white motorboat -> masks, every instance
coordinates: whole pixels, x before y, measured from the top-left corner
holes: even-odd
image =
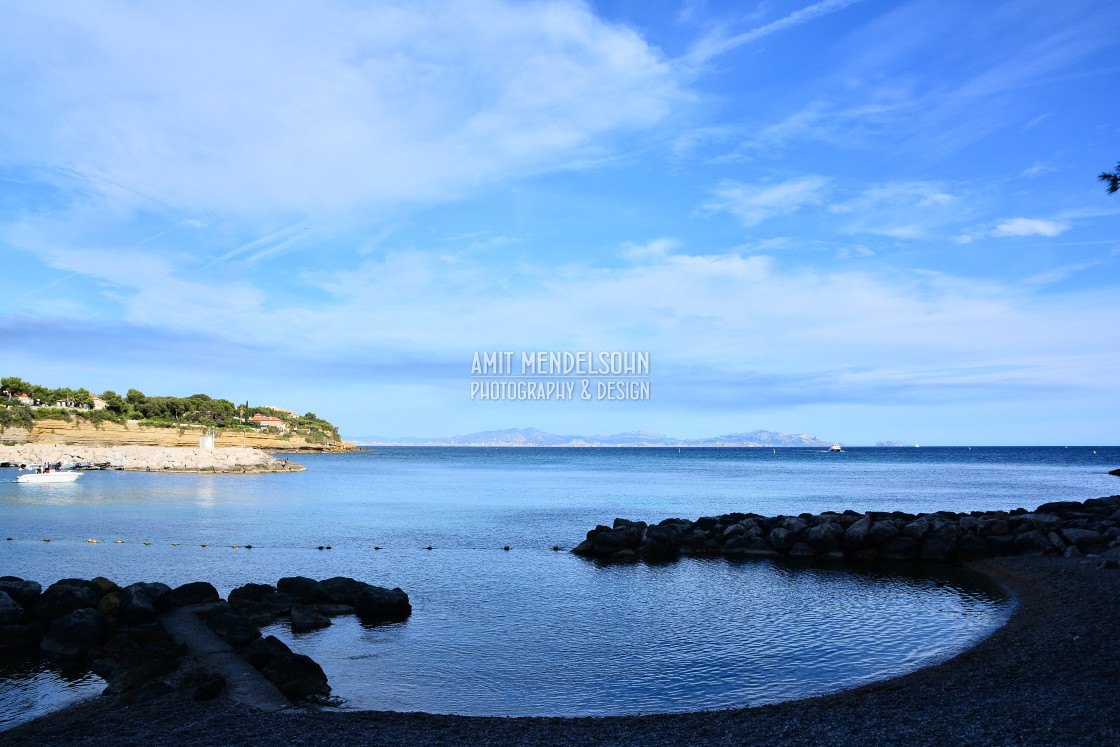
[[[829,452],[841,452],[842,448],[840,444],[834,443],[829,448]]]
[[[74,482],[81,476],[81,472],[75,471],[56,470],[36,473],[29,473],[20,475],[16,478],[17,482],[26,483],[55,483]]]

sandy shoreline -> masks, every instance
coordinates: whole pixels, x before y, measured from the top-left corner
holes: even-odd
[[[285,744],[508,744],[609,745],[852,744],[1100,745],[1120,742],[1120,714],[1115,697],[1120,681],[1120,570],[1099,568],[1100,558],[1012,557],[979,562],[971,566],[1011,589],[1018,605],[1007,624],[973,648],[940,665],[837,694],[755,708],[668,715],[588,718],[484,718],[374,712],[295,712],[272,714],[236,706],[225,697],[198,704],[179,694],[145,704],[110,709],[100,698],[3,732],[6,745],[81,744]]]

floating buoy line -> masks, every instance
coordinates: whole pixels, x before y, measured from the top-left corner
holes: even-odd
[[[226,547],[232,549],[254,549],[254,544],[230,544]],[[320,545],[309,548],[319,551],[332,550],[334,546],[328,545]],[[94,538],[88,538],[83,541],[87,544],[101,544],[102,540]],[[145,540],[140,543],[144,546],[161,546],[164,544]],[[128,544],[128,541],[121,539],[114,539],[111,544],[120,545]],[[554,545],[547,548],[555,553],[563,549],[561,545]],[[512,545],[505,545],[495,549],[507,552],[512,550]],[[433,551],[438,548],[432,545],[418,548],[427,551]],[[371,549],[375,551],[380,551],[389,549],[375,544]],[[196,546],[207,549],[214,543],[200,543]],[[171,542],[167,544],[173,547],[183,546],[181,542]],[[458,548],[466,550],[483,550],[489,548],[471,547],[469,548]],[[42,538],[41,542],[48,543],[52,542],[52,538]],[[5,537],[6,541],[15,541],[14,537]],[[65,542],[68,540],[59,540],[53,540]],[[410,549],[408,548],[396,548],[400,549]]]

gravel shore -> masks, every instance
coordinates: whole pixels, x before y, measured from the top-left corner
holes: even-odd
[[[686,714],[591,718],[485,718],[375,712],[292,711],[275,714],[236,706],[225,697],[197,704],[181,693],[143,704],[114,708],[97,699],[3,732],[4,745],[101,744],[198,745],[405,745],[427,744],[500,745],[911,745],[1103,745],[1120,743],[1120,614],[1120,570],[1100,568],[1101,558],[1013,557],[979,562],[972,565],[1011,589],[1019,604],[1008,623],[977,646],[940,665],[842,693],[763,707]]]

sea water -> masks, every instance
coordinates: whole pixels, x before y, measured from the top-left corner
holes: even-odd
[[[331,628],[293,636],[282,621],[267,630],[321,662],[343,707],[481,715],[590,715],[684,711],[752,705],[834,691],[925,666],[967,647],[1002,623],[1011,607],[998,590],[953,569],[690,557],[667,563],[602,563],[568,554],[591,527],[621,517],[649,522],[739,511],[771,515],[834,510],[960,511],[1027,508],[1052,500],[1080,500],[1119,492],[1120,481],[1106,472],[1120,463],[1119,448],[852,448],[835,455],[819,449],[661,448],[397,448],[342,454],[292,456],[307,472],[257,475],[165,474],[89,471],[75,484],[24,485],[0,470],[0,535],[0,572],[49,584],[61,577],[107,576],[118,583],[211,581],[222,594],[246,582],[275,583],[280,576],[347,576],[408,591],[415,611],[406,622],[367,627],[354,617],[335,618]],[[0,725],[14,723],[103,688],[101,680],[26,657],[0,664]]]

